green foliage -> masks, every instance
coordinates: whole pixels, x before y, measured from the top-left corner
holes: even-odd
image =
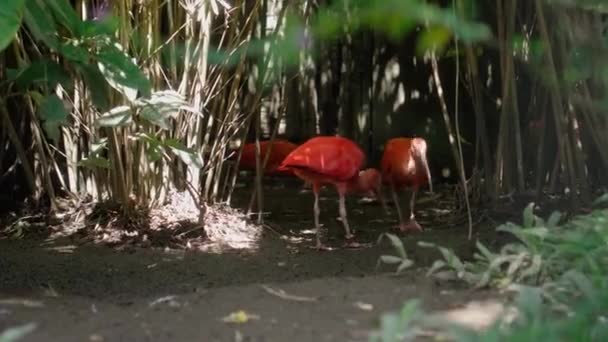
[[[102,153],[107,150],[107,138],[103,138],[98,141],[91,144],[90,152],[88,156],[84,158],[79,161],[78,165],[81,166],[87,167],[92,169],[97,168],[110,169],[110,161],[106,158],[102,156]]]
[[[409,300],[403,307],[399,314],[384,314],[381,318],[381,328],[379,332],[371,332],[369,340],[371,342],[376,342],[380,341],[385,342],[392,342],[413,340],[416,336],[415,332],[414,325],[421,316],[420,302],[417,300]]]
[[[43,122],[43,126],[49,138],[58,143],[59,135],[59,127],[66,123],[68,115],[69,115],[64,106],[63,102],[60,98],[53,94],[54,95],[47,96],[41,104],[39,104],[39,115]]]
[[[377,243],[381,243],[382,239],[385,237],[388,239],[398,255],[384,255],[380,256],[376,266],[379,267],[381,263],[391,265],[398,264],[395,273],[398,275],[406,269],[410,268],[414,263],[411,259],[408,258],[407,253],[403,244],[401,240],[395,234],[385,233],[380,236]]]
[[[130,106],[118,106],[103,114],[96,120],[96,124],[100,127],[114,128],[130,126],[137,122],[137,127],[152,125],[166,130],[170,129],[170,118],[176,119],[181,110],[189,111],[200,114],[195,108],[191,107],[179,93],[168,90],[153,92],[150,97],[142,97],[134,100]],[[142,142],[146,144],[146,154],[152,162],[162,159],[163,149],[172,153],[188,166],[196,168],[203,168],[202,156],[194,149],[188,148],[176,139],[161,139],[157,137],[140,130],[132,135],[133,140]],[[86,166],[95,166],[99,160],[94,156],[90,156]],[[105,168],[105,162],[99,165]],[[134,116],[134,112],[139,114]]]
[[[0,51],[4,50],[13,40],[21,25],[21,21],[23,16],[23,9],[25,0],[15,0],[13,1],[3,1],[0,5]]]
[[[148,122],[164,129],[169,129],[169,118],[176,118],[180,111],[181,110],[192,111],[190,112],[199,113],[195,108],[191,107],[179,93],[172,91],[156,91],[148,98],[141,98],[134,103],[141,108],[140,117]]]
[[[61,65],[49,60],[38,60],[16,71],[15,70],[7,82],[14,82],[18,90],[22,91],[34,86],[40,86],[40,85],[52,88],[60,84],[67,89],[71,89],[73,85],[73,81],[68,73]]]
[[[22,339],[28,334],[35,330],[38,325],[34,323],[30,323],[21,326],[9,328],[4,331],[0,334],[0,342],[14,342]]]
[[[475,287],[489,286],[516,291],[515,307],[518,313],[514,321],[507,320],[507,316],[503,317],[490,328],[481,332],[476,332],[438,320],[435,316],[419,311],[409,315],[417,317],[416,326],[437,328],[448,333],[457,341],[467,342],[480,341],[535,341],[540,340],[563,341],[605,341],[608,337],[608,325],[605,316],[608,311],[608,278],[605,273],[608,268],[608,210],[599,209],[589,214],[576,217],[572,221],[560,224],[561,214],[555,212],[546,220],[534,215],[532,203],[524,210],[522,226],[509,223],[499,226],[498,230],[517,236],[518,242],[505,245],[499,252],[493,252],[477,241],[477,252],[472,261],[462,261],[449,249],[432,244],[421,242],[419,246],[438,249],[444,258],[435,262],[428,272],[429,277],[440,272],[451,272],[455,279],[460,279]],[[401,319],[397,313],[383,316],[380,331],[369,341],[395,341],[396,334],[413,331],[412,322]],[[414,340],[412,336],[400,340]],[[409,308],[413,305],[409,303],[405,306]]]
[[[105,45],[96,56],[98,63],[99,69],[104,76],[107,82],[114,88],[131,101],[136,100],[138,91],[145,97],[151,96],[151,87],[150,82],[141,71],[137,65],[122,51],[120,47],[117,45]]]

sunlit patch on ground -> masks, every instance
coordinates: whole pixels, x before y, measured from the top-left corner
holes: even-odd
[[[263,228],[249,222],[245,214],[238,210],[225,205],[207,206],[203,225],[199,223],[199,208],[188,192],[172,192],[164,205],[158,208],[148,209],[141,206],[134,206],[125,216],[122,205],[110,202],[73,201],[63,200],[59,211],[51,215],[40,214],[25,216],[14,220],[0,230],[0,234],[8,238],[36,237],[45,239],[49,244],[60,239],[67,239],[78,245],[91,243],[105,245],[121,249],[133,247],[148,247],[191,250],[218,251],[229,249],[255,249]],[[71,247],[57,252],[70,253],[76,246]],[[57,248],[55,245],[48,248]]]

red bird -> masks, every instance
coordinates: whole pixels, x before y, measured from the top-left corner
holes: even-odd
[[[422,227],[416,222],[414,212],[415,197],[419,187],[429,184],[430,191],[432,192],[432,181],[426,155],[427,149],[427,145],[425,140],[421,138],[395,138],[388,141],[385,146],[381,164],[382,178],[391,188],[393,199],[397,208],[400,223],[399,227],[401,231],[415,230],[422,231]],[[396,192],[397,188],[405,189],[410,187],[412,190],[409,206],[409,221],[405,224],[401,211],[398,196]]]
[[[275,139],[270,150],[270,155],[264,169],[264,174],[283,173],[290,173],[292,172],[278,171],[277,169],[286,156],[294,150],[298,146],[284,139]],[[249,143],[244,145],[239,164],[240,168],[254,170],[256,170],[256,148],[255,143]],[[260,141],[260,162],[263,162],[270,146],[270,141]]]
[[[373,168],[369,168],[359,172],[359,180],[348,189],[347,193],[356,193],[366,195],[379,201],[381,204],[385,212],[388,213],[388,209],[384,200],[382,192],[382,178],[381,174],[377,169]]]
[[[319,194],[321,187],[325,184],[333,184],[336,188],[340,198],[339,203],[339,211],[341,220],[344,226],[347,241],[352,240],[354,236],[351,232],[347,219],[345,200],[346,193],[356,191],[365,193],[371,190],[367,170],[360,176],[360,169],[364,162],[365,158],[363,151],[352,141],[343,137],[329,136],[321,136],[310,139],[290,153],[280,165],[279,170],[291,170],[296,176],[313,185],[314,201],[314,221],[316,232],[316,249],[323,249],[320,239],[319,210]]]

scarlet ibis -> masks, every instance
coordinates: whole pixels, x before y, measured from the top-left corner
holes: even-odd
[[[264,169],[264,174],[282,173],[276,169],[287,155],[295,149],[297,145],[282,139],[275,139],[270,150],[270,155]],[[239,165],[241,168],[245,169],[256,170],[256,148],[255,143],[247,143],[243,148]],[[260,162],[263,162],[270,146],[270,141],[260,141]]]
[[[363,173],[363,177],[360,176],[360,169],[364,162],[365,158],[363,151],[352,141],[344,137],[330,136],[319,136],[310,139],[291,152],[280,165],[278,170],[290,170],[298,177],[312,184],[314,196],[314,221],[316,232],[316,248],[322,250],[323,246],[320,240],[319,207],[319,194],[321,187],[325,184],[334,184],[339,195],[339,211],[341,220],[344,227],[346,240],[350,241],[354,238],[347,220],[347,215],[345,201],[345,196],[349,191],[366,192],[371,191],[370,186],[371,173]]]
[[[388,213],[388,209],[384,200],[382,192],[382,178],[381,174],[377,169],[373,168],[369,168],[359,172],[359,180],[346,192],[352,192],[366,195],[375,199],[380,202],[385,212]]]
[[[381,164],[382,177],[385,182],[389,184],[396,207],[400,223],[399,227],[401,231],[415,230],[422,231],[422,227],[415,221],[414,208],[416,195],[420,187],[429,184],[430,191],[432,192],[432,182],[426,154],[427,150],[427,142],[422,138],[395,138],[388,141],[385,146]],[[396,189],[404,189],[411,188],[412,192],[410,197],[409,210],[409,221],[406,223],[403,218]]]

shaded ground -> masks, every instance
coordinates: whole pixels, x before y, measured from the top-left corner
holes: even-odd
[[[344,232],[336,218],[338,212],[334,192],[327,188],[322,203],[321,221],[329,232],[323,239],[338,249],[328,252],[318,252],[307,248],[312,242],[312,194],[296,190],[302,185],[295,183],[289,187],[267,190],[266,205],[270,224],[252,249],[202,252],[197,251],[132,248],[119,250],[93,244],[75,245],[69,238],[50,241],[18,240],[0,240],[0,331],[14,325],[35,322],[38,327],[24,341],[292,341],[366,341],[370,329],[375,329],[381,312],[400,309],[405,300],[418,297],[428,309],[443,310],[461,306],[472,299],[483,299],[490,294],[459,289],[453,284],[439,284],[427,279],[421,271],[413,269],[398,277],[387,274],[390,268],[375,269],[378,257],[393,250],[387,243],[375,244],[378,236],[396,223],[394,211],[388,219],[379,205],[358,203],[356,198],[349,199],[348,206],[351,224],[356,230],[358,242],[369,243],[369,247],[358,249],[340,249]],[[417,267],[429,265],[437,256],[434,252],[416,247],[416,241],[422,240],[439,243],[454,248],[465,256],[472,251],[464,226],[450,227],[448,221],[459,222],[446,211],[438,211],[441,199],[425,202],[421,197],[419,221],[427,229],[423,233],[404,237],[405,244]],[[225,323],[221,318],[242,309],[254,318],[243,324]],[[491,244],[496,240],[488,221],[479,219],[478,237]],[[241,206],[249,200],[248,190],[243,189],[236,194],[235,203]]]

